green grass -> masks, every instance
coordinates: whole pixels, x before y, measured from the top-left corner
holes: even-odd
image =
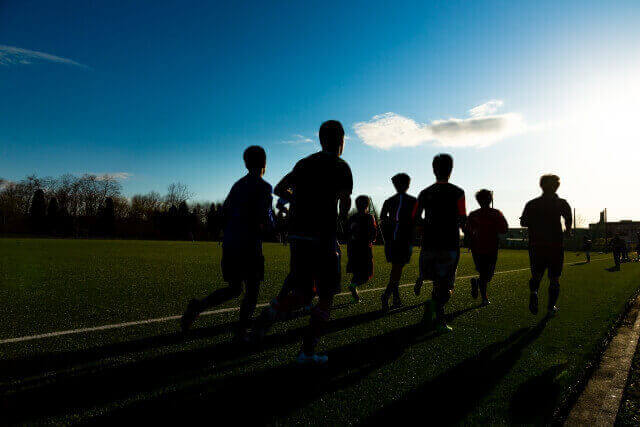
[[[330,327],[320,346],[330,357],[329,367],[313,370],[298,368],[291,363],[300,346],[300,333],[308,321],[303,317],[278,324],[261,348],[243,348],[231,344],[231,326],[238,312],[223,313],[200,318],[192,335],[183,338],[175,321],[0,345],[0,389],[3,415],[9,422],[50,422],[99,421],[108,416],[110,424],[143,416],[149,421],[171,421],[204,417],[213,423],[253,421],[274,424],[355,424],[422,420],[443,423],[540,423],[550,421],[555,408],[570,391],[640,283],[640,264],[624,264],[621,273],[609,273],[610,255],[595,255],[593,264],[566,266],[563,274],[559,316],[546,323],[528,313],[528,260],[526,251],[502,251],[497,271],[525,269],[496,276],[490,286],[491,307],[481,308],[470,298],[468,279],[460,279],[448,308],[454,333],[436,336],[421,325],[423,297],[414,297],[410,286],[401,289],[406,308],[383,316],[378,312],[380,291],[363,293],[364,304],[350,305],[348,296],[337,296]],[[5,316],[0,324],[0,339],[180,314],[189,298],[202,296],[222,285],[219,261],[221,250],[217,243],[0,239],[0,298]],[[266,302],[274,296],[288,271],[288,247],[265,244],[266,276],[259,302]],[[384,287],[389,273],[381,248],[375,248],[376,276],[362,289]],[[462,253],[458,276],[474,274],[470,254]],[[416,253],[404,272],[403,283],[414,281],[417,271]],[[545,306],[547,281],[542,284],[541,307]],[[583,259],[567,253],[566,262],[577,262]],[[236,300],[225,306],[238,306]]]

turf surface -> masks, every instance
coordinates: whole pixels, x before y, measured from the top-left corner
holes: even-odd
[[[378,311],[380,294],[390,271],[380,248],[375,248],[376,276],[364,287],[363,304],[352,305],[347,295],[337,297],[328,333],[320,347],[330,355],[329,367],[305,370],[291,364],[300,346],[299,334],[308,321],[303,317],[278,324],[260,348],[239,347],[231,342],[231,326],[238,312],[232,311],[199,318],[192,335],[181,336],[177,320],[0,345],[0,389],[2,404],[0,419],[9,422],[127,422],[142,416],[148,421],[181,421],[206,417],[212,422],[255,422],[277,424],[328,424],[430,421],[444,423],[540,423],[550,421],[553,412],[599,349],[599,345],[640,284],[640,264],[624,264],[621,272],[609,273],[610,255],[595,255],[591,264],[567,265],[563,274],[559,316],[547,322],[528,313],[528,260],[526,251],[502,251],[497,271],[514,271],[496,275],[490,287],[491,306],[481,309],[470,296],[468,279],[460,278],[448,309],[454,333],[438,336],[421,325],[425,296],[415,297],[410,286],[401,288],[405,308],[383,315]],[[222,285],[219,264],[221,249],[217,243],[0,239],[0,296],[5,314],[0,325],[0,339],[181,314],[189,298],[202,296]],[[288,247],[265,244],[266,276],[259,302],[267,302],[277,291],[288,270]],[[463,252],[458,277],[474,274],[470,255]],[[417,271],[417,255],[404,272],[403,283],[414,281]],[[542,283],[541,308],[545,305],[547,281]],[[573,264],[583,259],[567,253],[566,261]],[[236,300],[220,308],[237,306]]]

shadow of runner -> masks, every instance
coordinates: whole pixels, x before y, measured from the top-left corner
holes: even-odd
[[[529,379],[518,388],[511,401],[509,411],[512,423],[523,424],[547,425],[553,422],[553,412],[558,404],[558,401],[561,396],[561,387],[557,380],[566,370],[568,364],[564,363],[550,367],[541,374]]]
[[[242,346],[227,342],[205,348],[187,351],[180,351],[138,361],[112,366],[93,365],[82,369],[73,369],[61,375],[49,375],[22,382],[17,385],[0,389],[3,419],[14,423],[45,416],[49,416],[85,410],[94,406],[107,405],[114,401],[128,398],[135,393],[149,393],[159,389],[170,388],[178,384],[220,374],[228,369],[246,364],[247,357],[256,352],[300,341],[305,326],[279,334],[269,335],[261,347]],[[401,308],[387,314],[378,311],[363,313],[331,321],[328,326],[327,334],[384,317],[412,310],[423,305],[417,304]],[[267,371],[279,373],[272,377],[265,374],[251,374],[248,380],[236,377],[237,381],[255,381],[266,376],[279,384],[282,379],[280,372],[289,372],[284,368],[276,368]],[[352,356],[337,353],[336,359],[343,359],[362,367],[362,360],[357,346],[346,352],[355,351]],[[233,389],[235,379],[224,388]],[[268,389],[274,384],[260,384]],[[292,380],[299,381],[297,371]],[[380,337],[375,337],[370,340],[374,342]]]
[[[219,335],[232,332],[236,322],[228,322],[223,324],[206,327],[194,328],[184,334],[180,331],[146,337],[138,340],[119,342],[78,350],[44,353],[6,360],[0,362],[0,386],[3,382],[37,375],[44,372],[50,372],[70,368],[76,365],[94,362],[107,358],[137,352],[156,349],[167,346],[176,345],[190,341],[209,338]],[[301,311],[296,311],[289,316],[287,320],[293,320],[309,315]],[[338,310],[349,306],[345,305],[338,307],[334,307],[333,310]]]
[[[503,341],[488,346],[477,355],[467,359],[454,367],[409,393],[402,399],[391,403],[374,413],[362,423],[366,425],[391,424],[406,424],[427,417],[429,424],[448,425],[460,423],[476,405],[478,401],[487,395],[519,359],[523,349],[539,337],[547,323],[545,318],[532,328],[523,328],[516,331]]]
[[[283,417],[331,392],[344,389],[360,381],[381,367],[399,358],[411,345],[431,339],[437,335],[427,329],[420,323],[394,330],[382,335],[373,337],[329,351],[329,364],[324,367],[300,367],[292,364],[227,378],[187,388],[164,396],[160,399],[146,400],[134,402],[127,407],[109,413],[105,419],[93,421],[106,421],[110,424],[135,420],[189,423],[212,415],[219,422],[225,423],[224,419],[229,415],[234,424],[273,424],[278,417]]]

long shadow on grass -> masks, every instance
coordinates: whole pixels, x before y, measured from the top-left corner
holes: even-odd
[[[475,356],[467,359],[454,367],[409,393],[402,399],[385,406],[366,419],[363,424],[407,424],[427,416],[430,423],[437,425],[457,424],[464,420],[482,398],[488,395],[495,386],[520,358],[523,349],[539,337],[547,323],[546,318],[532,328],[519,329],[503,341],[488,346]]]
[[[115,343],[78,350],[45,353],[33,355],[22,358],[8,360],[0,363],[0,385],[3,381],[36,375],[43,372],[53,372],[83,364],[92,363],[107,358],[117,357],[123,355],[157,349],[169,346],[182,344],[186,341],[192,341],[210,338],[223,334],[232,332],[235,322],[228,322],[223,324],[192,329],[186,335],[180,332],[175,332],[151,336],[136,340]],[[288,320],[292,320],[304,316],[303,312],[295,312]]]
[[[381,367],[399,358],[412,345],[431,339],[437,335],[420,323],[398,329],[332,350],[328,353],[330,360],[328,366],[320,368],[303,368],[292,364],[201,383],[185,387],[164,395],[161,399],[146,399],[133,402],[107,414],[108,420],[110,424],[142,419],[146,422],[191,422],[213,416],[218,421],[224,423],[228,420],[236,424],[272,424],[278,419],[312,403],[328,393],[346,388],[357,383]],[[358,403],[347,401],[343,403],[346,409]],[[315,421],[322,423],[321,413]]]
[[[197,384],[203,382],[206,389],[212,388],[216,398],[233,406],[233,399],[227,399],[226,395],[236,388],[240,394],[245,381],[266,381],[258,385],[262,393],[273,396],[275,388],[286,395],[284,388],[280,384],[295,384],[288,399],[295,401],[304,383],[299,382],[299,370],[293,371],[288,367],[271,369],[261,373],[224,381],[224,390],[218,390],[222,383],[216,377],[232,368],[243,366],[257,349],[228,343],[223,343],[212,346],[193,350],[170,353],[131,362],[121,362],[107,366],[96,364],[66,371],[55,375],[26,380],[0,391],[4,408],[3,415],[7,421],[16,422],[47,416],[87,410],[95,406],[107,405],[140,393],[144,395],[190,382]],[[346,370],[356,372],[365,370],[368,365],[377,366],[397,356],[390,355],[380,343],[386,342],[393,349],[392,342],[399,340],[404,342],[403,334],[412,336],[425,330],[423,326],[415,325],[381,337],[376,337],[332,353],[332,358],[339,361],[333,364],[342,377]],[[335,332],[378,319],[387,314],[375,311],[338,319],[330,322],[327,333]],[[299,341],[303,328],[296,328],[283,333],[268,336],[260,350],[270,349]],[[412,310],[423,305],[419,304],[393,311],[390,315]],[[293,373],[289,380],[281,378],[283,372]],[[246,399],[236,394],[234,398],[246,403]],[[162,399],[160,411],[167,405],[166,399]],[[212,402],[207,402],[206,411],[210,411]],[[347,378],[354,378],[355,373],[350,372]],[[254,414],[243,414],[247,416],[257,416]],[[189,395],[197,401],[197,396]],[[330,382],[337,385],[340,381]]]

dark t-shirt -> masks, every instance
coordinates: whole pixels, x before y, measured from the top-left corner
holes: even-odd
[[[422,249],[449,250],[459,250],[460,242],[460,229],[464,224],[466,220],[465,193],[462,189],[450,183],[435,183],[421,192],[418,198],[418,205],[417,216],[419,221],[424,211],[424,227]]]
[[[565,217],[565,224],[569,227],[571,226],[572,216],[571,209],[566,200],[560,198],[555,194],[543,194],[543,195],[528,202],[525,206],[521,219],[521,226],[528,227],[529,239],[529,244],[531,247],[544,246],[563,246],[563,233],[562,229],[561,218]]]
[[[470,239],[470,246],[473,252],[479,254],[492,254],[498,252],[499,234],[507,233],[508,227],[506,219],[499,210],[487,207],[475,210],[469,214],[465,235],[469,235]]]
[[[337,209],[338,195],[342,193],[351,194],[353,187],[353,179],[349,165],[335,153],[322,151],[311,155],[299,161],[294,168],[289,177],[293,188],[293,199],[291,203],[291,214],[290,231],[292,236],[323,237],[335,239],[337,232]]]
[[[234,249],[250,251],[254,250],[261,251],[262,235],[265,229],[273,226],[272,201],[272,186],[258,176],[247,175],[233,185],[224,203],[223,208],[225,222],[223,244],[225,249]]]
[[[380,219],[382,224],[385,242],[400,241],[407,242],[412,240],[413,236],[417,206],[417,199],[407,194],[398,193],[385,201],[382,208]]]
[[[350,245],[366,246],[371,245],[375,240],[377,232],[377,225],[372,214],[356,213],[350,217],[348,222],[349,242]]]

